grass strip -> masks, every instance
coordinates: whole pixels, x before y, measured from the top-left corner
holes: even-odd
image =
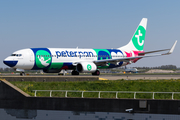
[[[80,82],[82,81],[70,82],[31,82],[23,81],[10,82],[13,84],[18,87],[29,95],[34,96],[34,91],[32,90],[67,90],[88,91],[133,91],[154,92],[180,92],[180,79],[176,80],[171,79],[173,80],[118,80],[112,81],[114,80],[98,81],[86,81]],[[159,93],[155,94],[155,99],[171,99],[172,94],[166,94]],[[151,93],[138,93],[137,95],[136,93],[136,98],[145,98],[149,99],[153,98]],[[133,98],[135,94],[131,93],[118,93],[118,98]],[[113,93],[101,93],[101,98],[115,98],[117,94]],[[98,97],[98,93],[96,93],[84,92],[84,97],[92,98],[96,98]],[[63,97],[65,96],[65,92],[52,92],[52,97]],[[81,97],[81,93],[68,92],[68,97]],[[42,97],[46,96],[49,97],[49,92],[37,92],[37,96]],[[180,99],[180,94],[174,94],[174,99]]]

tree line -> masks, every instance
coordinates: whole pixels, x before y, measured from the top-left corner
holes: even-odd
[[[14,69],[12,68],[0,68],[0,72],[14,72]]]
[[[141,69],[166,69],[166,70],[179,69],[174,65],[161,65],[163,66],[151,67],[136,67],[134,68]]]

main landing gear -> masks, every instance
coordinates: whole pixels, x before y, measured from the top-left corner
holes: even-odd
[[[21,72],[20,75],[21,76],[25,76],[25,72]]]
[[[71,74],[72,75],[79,75],[79,72],[74,70],[73,70]],[[91,74],[94,75],[98,75],[96,76],[100,75],[100,71],[98,70],[97,70],[93,73]]]
[[[92,74],[92,75],[96,75],[99,76],[100,75],[100,71],[98,70],[97,70],[93,73]]]
[[[72,75],[79,75],[79,72],[74,70],[73,70],[71,74]]]

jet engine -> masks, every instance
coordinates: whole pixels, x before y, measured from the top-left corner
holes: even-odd
[[[89,73],[93,73],[97,70],[97,66],[92,62],[80,62],[82,63],[78,63],[76,69],[78,72],[84,72]]]

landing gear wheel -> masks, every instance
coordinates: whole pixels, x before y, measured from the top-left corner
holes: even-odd
[[[63,75],[63,73],[58,73],[58,75]]]
[[[20,74],[21,76],[25,76],[25,72],[21,72]]]
[[[100,71],[98,70],[97,70],[93,73],[92,74],[92,75],[96,75],[99,76],[100,75]]]
[[[71,74],[72,75],[79,75],[79,72],[74,70],[73,70]]]

